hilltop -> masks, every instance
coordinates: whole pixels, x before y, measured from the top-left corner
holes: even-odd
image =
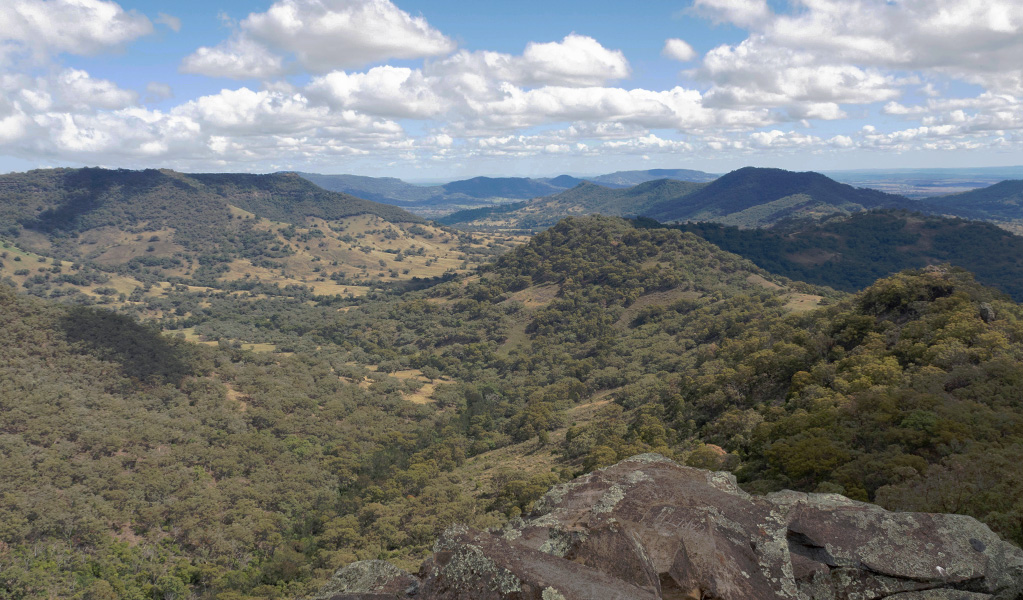
[[[453,274],[505,247],[491,238],[481,239],[435,226],[399,208],[325,190],[294,174],[187,174],[154,170],[55,169],[0,176],[0,234],[4,247],[0,276],[36,295],[86,302],[139,302],[143,296],[160,295],[171,285],[280,294],[289,286],[316,294],[360,294],[376,286]]]
[[[990,223],[891,210],[873,210],[845,216],[837,216],[818,222],[811,220],[794,220],[781,223],[770,229],[745,229],[713,223],[692,223],[674,226],[684,231],[690,231],[724,249],[742,256],[773,273],[796,279],[852,292],[865,288],[876,280],[902,270],[947,263],[972,271],[979,281],[1007,293],[1017,301],[1023,301],[1023,238]],[[640,220],[640,224],[647,226],[661,225]]]
[[[650,181],[661,179],[668,179],[700,183],[712,181],[719,176],[698,170],[681,169],[651,169],[649,170],[627,171],[620,171],[609,174],[586,178],[587,180],[600,185],[610,187],[629,187]]]
[[[747,167],[724,175],[708,183],[685,182],[668,179],[649,181],[625,189],[611,189],[587,182],[565,192],[519,204],[457,212],[443,219],[444,223],[483,229],[529,229],[547,227],[564,217],[591,214],[649,217],[661,221],[706,221],[743,227],[768,227],[785,220],[801,218],[819,219],[837,214],[846,215],[875,208],[922,208],[922,204],[900,196],[845,185],[813,172],[799,173],[782,170]]]
[[[847,214],[873,208],[911,208],[917,206],[914,202],[902,197],[873,190],[858,188],[839,183],[821,174],[812,172],[800,173],[776,169],[746,167],[729,173],[715,180],[700,190],[681,199],[671,199],[647,209],[643,215],[662,221],[709,221],[745,227],[759,227],[768,226],[786,218],[827,216],[836,213]]]

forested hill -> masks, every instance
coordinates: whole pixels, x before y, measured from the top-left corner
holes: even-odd
[[[74,234],[103,227],[125,228],[144,224],[152,229],[173,228],[179,231],[184,241],[211,236],[215,231],[224,229],[232,216],[229,206],[236,206],[263,218],[303,225],[307,217],[330,219],[369,213],[392,222],[423,222],[420,218],[398,208],[324,190],[293,174],[252,175],[244,174],[213,174],[189,175],[163,170],[132,171],[84,168],[41,170],[0,176],[0,219],[8,233],[16,233],[21,228],[53,234]]]
[[[920,268],[938,263],[948,263],[972,271],[979,281],[1007,293],[1017,301],[1023,301],[1023,239],[990,223],[926,215],[902,211],[880,210],[832,218],[820,223],[808,220],[791,221],[769,229],[744,229],[712,223],[691,223],[672,226],[698,235],[724,249],[743,256],[768,271],[791,278],[853,292],[863,289],[878,279],[906,269]],[[640,219],[638,224],[658,227],[662,225]]]
[[[685,169],[649,169],[651,170],[627,171],[621,171],[589,178],[587,180],[603,186],[614,187],[631,187],[649,181],[661,179],[669,179],[693,182],[707,182],[712,181],[719,176],[701,171]]]
[[[1023,486],[1016,474],[1023,457],[1023,308],[954,268],[936,267],[883,279],[855,297],[777,276],[694,235],[670,229],[637,229],[622,219],[589,217],[565,220],[476,272],[415,293],[372,293],[359,298],[211,293],[181,285],[167,290],[165,310],[151,317],[173,340],[134,320],[87,308],[63,308],[0,291],[0,428],[0,588],[19,598],[293,598],[317,588],[338,566],[360,559],[387,557],[414,571],[445,527],[456,521],[490,527],[521,514],[552,484],[650,450],[692,465],[731,470],[751,492],[791,489],[839,492],[894,508],[971,513],[1017,544],[1023,541]],[[177,340],[186,330],[219,347],[203,348]],[[256,344],[276,351],[241,350]]]
[[[976,219],[1023,222],[1023,180],[1006,180],[991,186],[957,194],[924,198],[922,201],[936,211]]]
[[[724,175],[708,183],[660,179],[646,182],[624,189],[614,189],[587,182],[561,193],[532,200],[523,205],[493,207],[453,213],[444,219],[445,223],[481,228],[547,228],[563,217],[593,214],[649,217],[663,222],[674,221],[712,222],[743,227],[770,227],[782,221],[800,218],[820,219],[837,214],[845,215],[876,208],[925,209],[924,203],[874,190],[856,188],[836,182],[823,175],[811,172],[799,173],[782,170],[747,167]]]
[[[196,174],[187,176],[206,185],[209,190],[224,199],[227,203],[249,211],[258,216],[274,220],[299,224],[304,223],[307,216],[330,220],[365,214],[377,216],[394,223],[423,223],[423,219],[397,207],[367,200],[343,193],[327,191],[297,175],[289,173],[281,173],[261,175],[233,174]]]
[[[445,184],[441,187],[449,194],[463,194],[468,197],[481,199],[490,198],[505,198],[526,199],[556,193],[564,189],[564,185],[556,185],[545,180],[517,177],[504,177],[500,178],[484,177],[477,177],[466,180],[461,180]],[[572,183],[576,183],[573,179]]]
[[[596,214],[608,216],[631,216],[645,214],[649,208],[669,200],[681,198],[700,189],[706,184],[663,179],[643,183],[627,188],[608,188],[586,181],[567,191],[521,203],[460,211],[443,218],[441,222],[448,224],[466,223],[476,227],[491,227],[525,229],[536,229],[550,227],[567,216],[582,216]]]
[[[794,217],[815,217],[837,213],[847,214],[873,208],[916,208],[919,204],[904,197],[842,184],[818,173],[810,172],[799,173],[777,169],[746,167],[721,176],[702,189],[679,199],[671,199],[647,209],[643,215],[662,221],[679,221],[683,220],[712,221],[732,225],[751,227],[770,225],[782,219]]]

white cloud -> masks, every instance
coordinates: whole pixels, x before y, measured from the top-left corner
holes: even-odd
[[[302,66],[312,71],[327,71],[332,69],[354,67],[391,58],[419,58],[446,54],[454,50],[454,42],[429,25],[424,18],[411,16],[388,0],[279,0],[267,12],[250,14],[241,24],[242,30],[272,47],[294,53]]]
[[[899,80],[876,69],[865,69],[849,64],[820,64],[818,57],[814,54],[769,46],[762,38],[753,37],[736,46],[720,46],[707,53],[698,74],[715,83],[707,95],[707,106],[737,107],[774,106],[791,108],[793,113],[803,112],[818,118],[842,118],[841,111],[830,109],[824,112],[804,110],[814,105],[844,103],[864,104],[892,99],[900,95]]]
[[[136,104],[138,100],[138,95],[135,91],[121,89],[111,81],[102,79],[94,79],[85,71],[74,69],[65,69],[56,79],[56,91],[67,105],[111,110],[123,108]]]
[[[791,131],[785,132],[778,130],[754,132],[749,136],[753,146],[760,148],[783,148],[806,147],[817,145],[821,142],[820,138]]]
[[[199,74],[214,77],[224,77],[236,79],[258,78],[263,79],[280,75],[284,72],[283,58],[268,51],[266,47],[247,38],[237,36],[214,47],[201,47],[183,60],[179,70],[185,73]]]
[[[252,13],[238,25],[239,29],[232,38],[215,47],[203,47],[185,59],[181,69],[189,72],[238,78],[253,77],[267,77],[280,74],[282,58],[274,53],[292,54],[300,67],[315,73],[360,66],[389,59],[408,59],[444,55],[456,49],[454,42],[429,25],[423,17],[413,17],[387,0],[278,0],[264,13]]]
[[[697,55],[696,51],[688,43],[681,39],[675,38],[671,38],[666,41],[661,53],[664,57],[682,62],[687,62],[693,60]]]
[[[160,12],[154,22],[159,24],[163,24],[175,32],[180,32],[182,23],[180,18]]]
[[[307,88],[312,97],[321,97],[331,106],[342,109],[352,109],[372,114],[403,118],[428,118],[437,116],[447,108],[449,102],[437,94],[438,81],[428,81],[420,70],[385,66],[372,68],[368,72],[350,74],[339,71],[314,79]]]
[[[705,16],[719,23],[730,23],[748,29],[761,24],[771,16],[771,12],[767,5],[766,0],[696,0],[693,5],[693,10],[696,14]]]
[[[745,24],[769,46],[811,52],[833,63],[852,64],[888,68],[930,71],[983,85],[993,91],[1023,93],[1023,67],[1018,59],[1023,53],[1023,13],[1018,0],[905,0],[898,2],[883,0],[802,0],[794,14],[775,15],[769,12]],[[701,0],[698,4],[733,4],[735,0]]]
[[[599,85],[611,80],[623,79],[629,76],[630,69],[623,53],[619,50],[608,50],[591,37],[572,34],[567,36],[560,42],[539,43],[529,42],[517,67],[519,71],[517,82],[528,84],[548,84],[572,86],[584,86]]]
[[[94,54],[113,47],[117,47],[152,32],[153,28],[149,19],[132,11],[124,11],[118,3],[101,0],[4,0],[0,5],[0,53],[6,45],[9,53],[12,49],[27,50],[41,57],[61,52],[77,54]]]
[[[455,78],[468,88],[482,89],[490,82],[504,82],[526,86],[551,85],[570,87],[589,87],[602,85],[609,81],[627,78],[630,73],[629,64],[620,50],[609,50],[592,38],[571,33],[560,42],[539,43],[529,42],[521,56],[487,51],[470,52],[463,50],[443,60],[429,63],[426,68],[426,75],[443,78]]]

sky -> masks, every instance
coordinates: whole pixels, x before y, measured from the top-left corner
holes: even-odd
[[[189,172],[268,172],[286,170],[399,177],[413,181],[440,181],[482,175],[530,176],[591,175],[625,169],[686,168],[720,173],[747,165],[812,170],[1006,166],[1023,164],[1023,0],[518,0],[511,2],[452,0],[175,0],[1,0],[0,15],[0,173],[50,167],[169,168]]]

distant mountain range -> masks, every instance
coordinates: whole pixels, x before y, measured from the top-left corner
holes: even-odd
[[[727,174],[707,183],[684,182],[665,179],[645,182],[629,188],[611,189],[587,182],[565,192],[518,205],[511,211],[500,208],[455,213],[444,219],[445,224],[470,223],[482,226],[506,226],[516,228],[536,228],[549,226],[564,216],[595,214],[614,216],[644,216],[663,221],[709,221],[746,227],[770,226],[784,219],[821,217],[836,214],[849,214],[874,208],[898,208],[920,210],[923,205],[903,197],[841,184],[817,173],[796,173],[782,170],[747,167]]]
[[[305,173],[297,174],[327,190],[345,193],[370,200],[404,207],[423,216],[436,217],[465,208],[499,204],[548,196],[569,190],[585,182],[592,182],[606,188],[625,188],[653,180],[668,179],[692,182],[709,182],[718,176],[699,171],[681,169],[654,169],[645,171],[624,171],[588,178],[581,178],[565,175],[549,178],[499,177],[478,177],[430,186],[415,185],[395,178],[379,178],[349,175],[328,175]]]
[[[666,179],[645,182],[632,187],[614,189],[587,182],[560,193],[520,203],[456,212],[442,219],[443,223],[497,228],[532,229],[547,227],[564,217],[597,214],[612,216],[642,216],[665,222],[696,221],[751,228],[768,227],[788,220],[817,219],[876,209],[900,209],[932,214],[941,214],[1003,223],[1023,221],[1023,181],[1006,181],[990,187],[954,195],[914,199],[873,189],[852,187],[815,172],[794,172],[777,169],[746,167],[724,175],[708,183],[685,182]]]

